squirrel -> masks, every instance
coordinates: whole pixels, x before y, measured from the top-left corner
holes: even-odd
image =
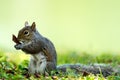
[[[45,37],[44,37],[37,31],[35,22],[33,22],[31,26],[29,25],[27,21],[26,20],[25,25],[19,32],[17,38],[14,34],[12,40],[17,44],[14,46],[17,50],[21,50],[27,54],[30,54],[31,56],[30,62],[29,63],[28,70],[29,74],[33,74],[37,73],[41,74],[45,74],[46,72],[50,74],[50,73],[52,70],[56,70],[57,60],[57,56],[55,48],[53,44],[50,40]]]
[[[17,38],[14,34],[12,38],[12,40],[17,44],[14,46],[17,50],[21,50],[25,52],[26,54],[30,54],[31,56],[31,57],[28,68],[28,73],[30,74],[34,74],[39,73],[37,74],[42,74],[46,75],[45,74],[49,75],[52,70],[56,70],[61,72],[66,73],[68,68],[72,70],[75,70],[75,73],[82,73],[83,75],[84,76],[89,75],[91,73],[96,75],[97,74],[101,74],[106,77],[113,74],[113,73],[117,74],[118,72],[119,71],[109,65],[94,64],[92,65],[75,64],[66,64],[58,66],[57,65],[57,54],[54,46],[52,42],[48,39],[44,37],[37,31],[35,22],[33,22],[31,26],[27,23],[29,22],[25,22],[25,27],[22,28],[19,32]]]

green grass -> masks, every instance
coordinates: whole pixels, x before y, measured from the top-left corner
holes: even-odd
[[[24,74],[28,71],[26,70],[27,68],[29,60],[28,62],[28,55],[26,59],[22,60],[19,63],[18,61],[20,58],[21,60],[20,55],[24,53],[18,54],[14,54],[10,53],[10,54],[2,52],[0,52],[0,80],[2,79],[9,80],[53,80],[51,79],[59,80],[57,79],[64,80],[93,80],[95,79],[100,80],[106,80],[104,79],[113,80],[119,80],[120,78],[119,76],[114,76],[114,75],[106,77],[104,77],[101,75],[96,75],[96,76],[92,74],[91,74],[87,76],[85,76],[85,77],[80,74],[81,75],[75,75],[72,71],[68,70],[68,74],[59,74],[45,77],[41,76],[39,77],[41,78],[37,78],[33,75],[28,78],[25,77],[28,77]],[[69,63],[75,64],[73,63],[89,64],[99,63],[110,64],[114,66],[118,66],[116,65],[120,64],[120,55],[118,54],[115,55],[110,53],[104,53],[96,55],[95,54],[85,53],[79,53],[72,51],[68,51],[70,52],[61,53],[63,54],[58,54],[58,65]],[[13,55],[11,57],[7,57],[11,54]],[[16,55],[18,56],[15,56]],[[22,56],[23,58],[23,55]]]
[[[98,63],[114,64],[120,64],[120,55],[118,54],[106,53],[96,54],[98,55],[94,54],[87,53],[83,52],[85,53],[70,52],[66,52],[68,53],[58,54],[58,64],[71,63],[81,63],[85,64]]]

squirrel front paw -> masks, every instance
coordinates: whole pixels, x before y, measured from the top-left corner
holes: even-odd
[[[23,45],[21,44],[16,44],[14,47],[18,50],[23,48]]]

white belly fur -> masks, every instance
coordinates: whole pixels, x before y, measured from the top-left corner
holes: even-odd
[[[30,74],[38,73],[43,74],[45,73],[45,69],[47,64],[46,58],[43,54],[43,52],[41,52],[37,54],[32,54],[31,57],[28,69]]]

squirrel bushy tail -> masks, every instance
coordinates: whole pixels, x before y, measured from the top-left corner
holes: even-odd
[[[67,69],[74,70],[75,72],[75,74],[83,74],[81,75],[86,76],[90,74],[95,74],[93,75],[101,74],[105,77],[106,77],[110,75],[114,75],[118,74],[117,69],[116,69],[109,65],[103,64],[93,64],[89,65],[77,64],[62,64],[64,65],[57,66],[57,70],[63,73],[67,73]]]

